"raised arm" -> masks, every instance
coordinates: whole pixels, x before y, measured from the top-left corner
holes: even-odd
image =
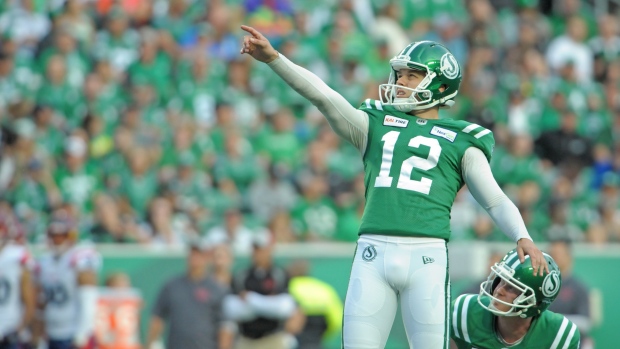
[[[366,147],[368,130],[368,115],[364,112],[355,108],[348,103],[345,98],[332,89],[317,76],[309,71],[295,64],[279,53],[273,48],[267,38],[255,29],[248,26],[241,26],[242,29],[252,35],[244,37],[241,54],[248,54],[257,60],[265,63],[290,86],[313,104],[323,113],[333,129],[340,136],[350,142],[363,153]]]
[[[517,243],[517,249],[521,262],[523,262],[526,254],[530,256],[535,273],[539,272],[542,276],[544,270],[549,273],[548,267],[541,251],[536,247],[527,231],[522,217],[518,209],[510,199],[506,196],[493,177],[490,166],[483,152],[479,148],[471,147],[466,150],[462,160],[462,172],[464,180],[467,185],[469,190],[478,203],[486,210],[494,221],[504,233]]]

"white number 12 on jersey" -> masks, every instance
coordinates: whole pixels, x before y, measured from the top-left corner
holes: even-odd
[[[409,140],[408,146],[417,148],[421,145],[429,147],[430,151],[427,158],[422,158],[414,155],[405,160],[402,164],[400,174],[396,188],[419,192],[428,195],[430,191],[432,183],[431,179],[423,177],[418,181],[410,179],[414,168],[424,171],[427,171],[437,166],[438,161],[441,153],[441,147],[437,139],[421,136],[417,136]],[[397,131],[390,131],[381,138],[384,143],[382,155],[382,161],[379,174],[376,178],[374,187],[391,187],[393,178],[389,176],[392,164],[394,148],[400,133]]]

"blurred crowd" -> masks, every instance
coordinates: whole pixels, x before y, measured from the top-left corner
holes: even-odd
[[[268,67],[240,55],[241,23],[251,25],[267,35],[281,53],[314,72],[357,107],[365,98],[378,98],[378,85],[389,78],[389,59],[412,41],[430,39],[445,43],[463,67],[464,79],[454,108],[443,111],[442,117],[464,119],[494,130],[496,142],[492,165],[496,179],[519,208],[534,240],[566,239],[601,244],[620,241],[620,54],[619,17],[614,14],[599,15],[583,1],[493,0],[314,0],[8,0],[0,2],[0,198],[3,212],[19,225],[24,240],[43,243],[49,217],[58,208],[70,212],[79,223],[80,238],[99,243],[137,243],[161,246],[181,246],[197,235],[232,243],[235,252],[249,252],[254,232],[269,230],[278,242],[321,240],[355,241],[364,203],[364,182],[361,158],[355,147],[339,139],[316,109],[281,81]],[[493,241],[506,239],[464,188],[457,197],[452,214],[454,240],[479,239]]]

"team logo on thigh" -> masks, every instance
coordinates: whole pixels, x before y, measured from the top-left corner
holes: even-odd
[[[369,245],[363,250],[362,255],[362,259],[365,261],[369,262],[375,259],[377,255],[377,253],[376,249],[373,245]]]

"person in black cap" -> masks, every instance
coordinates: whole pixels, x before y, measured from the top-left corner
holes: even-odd
[[[224,301],[224,313],[226,317],[238,324],[239,336],[234,349],[289,349],[291,336],[284,331],[285,322],[296,311],[297,307],[293,298],[288,292],[289,278],[285,270],[278,266],[274,265],[272,253],[274,244],[271,235],[267,231],[256,233],[253,239],[252,264],[246,269],[235,274],[231,285],[233,294],[226,297]]]
[[[171,279],[161,289],[153,309],[149,331],[145,348],[151,348],[154,342],[158,340],[164,329],[166,321],[168,323],[169,329],[165,347],[171,349],[177,348],[190,349],[228,349],[232,346],[233,333],[225,325],[222,315],[221,306],[227,290],[208,274],[208,267],[212,258],[211,247],[202,240],[195,239],[190,241],[190,247],[187,259],[187,268],[186,272]]]

